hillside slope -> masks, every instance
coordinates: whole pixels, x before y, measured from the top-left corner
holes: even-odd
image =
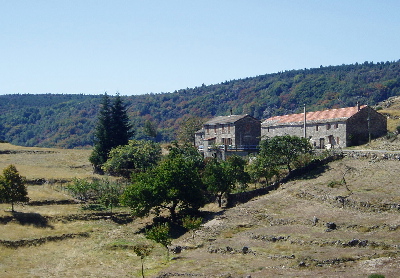
[[[400,61],[375,63],[367,62],[360,64],[322,67],[313,69],[293,70],[243,79],[227,81],[214,85],[183,89],[170,93],[151,94],[123,97],[123,101],[127,104],[130,117],[136,129],[136,138],[145,138],[143,128],[145,121],[151,121],[157,126],[159,134],[158,140],[169,141],[174,139],[181,123],[189,117],[197,117],[205,119],[218,115],[227,115],[232,108],[233,114],[249,114],[260,120],[271,116],[297,112],[302,109],[304,103],[311,110],[353,106],[357,103],[373,105],[390,97],[400,95]],[[42,95],[0,95],[0,140],[6,140],[14,144],[28,146],[57,147],[69,148],[84,147],[89,148],[93,141],[93,132],[101,96],[79,95],[60,95],[44,94]]]
[[[162,273],[174,273],[197,275],[201,277],[261,277],[366,277],[373,273],[379,273],[389,277],[397,277],[400,264],[400,235],[398,231],[400,227],[399,209],[400,205],[400,193],[397,182],[399,162],[383,160],[370,161],[366,160],[343,159],[316,170],[301,178],[281,185],[279,189],[249,202],[216,214],[196,234],[193,240],[188,234],[173,242],[188,248],[179,256],[177,261]],[[345,175],[345,184],[341,181]],[[175,277],[171,275],[158,277]]]
[[[243,278],[249,275],[253,278],[270,277],[366,277],[373,273],[383,274],[386,278],[397,277],[400,266],[400,209],[400,191],[398,187],[398,177],[399,161],[383,159],[379,156],[375,159],[358,159],[346,158],[323,165],[301,177],[281,185],[278,189],[231,208],[222,210],[211,204],[203,208],[205,220],[193,239],[191,232],[175,237],[171,245],[183,247],[182,253],[174,254],[172,260],[166,261],[164,248],[156,244],[152,253],[145,261],[145,277],[172,277]],[[66,204],[18,205],[16,214],[7,211],[8,204],[0,204],[0,277],[140,277],[141,261],[130,248],[137,242],[146,242],[142,233],[153,218],[130,218],[128,208],[120,208],[113,217],[108,213],[83,210],[80,205],[72,202]],[[53,200],[65,200],[69,197],[63,192],[55,191],[58,182],[68,180],[74,177],[88,177],[89,171],[86,162],[90,151],[29,148],[14,146],[2,143],[0,147],[0,160],[3,165],[15,164],[20,173],[30,180],[49,181],[53,179],[56,184],[52,185],[47,183],[28,186],[29,195],[33,201]],[[21,244],[19,248],[8,248],[6,243]]]

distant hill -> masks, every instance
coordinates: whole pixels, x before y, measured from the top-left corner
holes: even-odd
[[[174,92],[123,97],[123,101],[127,104],[130,117],[136,129],[136,139],[144,138],[143,129],[145,121],[152,121],[157,127],[159,132],[158,141],[172,141],[182,121],[193,116],[205,119],[218,115],[227,115],[231,109],[234,114],[249,114],[260,120],[275,115],[299,112],[305,103],[311,111],[325,109],[352,106],[357,103],[373,105],[390,97],[400,95],[400,60],[395,62],[367,62],[360,64],[321,67],[312,69],[294,70],[229,81],[214,85],[183,89]],[[101,96],[81,95],[40,94],[36,95],[17,94],[0,96],[0,140],[5,140],[16,145],[71,148],[87,148],[93,145],[93,133]]]

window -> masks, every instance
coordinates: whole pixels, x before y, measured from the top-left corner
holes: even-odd
[[[209,134],[209,126],[206,126],[206,134]]]
[[[337,137],[336,140],[337,145],[339,145],[339,141],[340,143],[339,138],[340,137]]]
[[[217,128],[215,124],[214,126],[214,132],[216,135],[217,132]]]
[[[319,129],[319,126],[317,124],[316,126],[316,131],[320,130]]]
[[[328,130],[332,129],[331,128],[331,124],[329,123],[327,123],[326,128]]]
[[[222,124],[222,133],[225,133],[225,126],[226,125]]]
[[[232,145],[232,139],[230,138],[222,138],[221,141],[222,144],[225,145]]]
[[[338,127],[338,123],[335,123],[334,126],[335,129],[339,128]]]
[[[228,133],[230,133],[230,124],[228,124]]]

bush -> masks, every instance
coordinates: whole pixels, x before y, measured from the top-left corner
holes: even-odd
[[[380,274],[372,274],[367,277],[369,278],[385,278],[385,276]]]
[[[386,139],[390,141],[390,142],[394,141],[397,137],[397,134],[393,132],[388,132],[386,135]]]
[[[119,205],[120,196],[121,196],[125,189],[124,185],[117,183],[113,183],[106,179],[100,180],[96,179],[91,182],[85,179],[74,179],[73,183],[66,187],[70,194],[74,197],[84,202],[89,202],[96,203],[97,207],[93,204],[83,207],[83,209],[96,210],[103,210],[100,208],[110,208],[112,212],[112,208]]]

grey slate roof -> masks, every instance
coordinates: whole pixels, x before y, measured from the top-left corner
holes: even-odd
[[[204,125],[209,125],[224,124],[235,123],[235,122],[248,116],[247,114],[243,115],[236,115],[222,116],[218,116],[206,122]]]

